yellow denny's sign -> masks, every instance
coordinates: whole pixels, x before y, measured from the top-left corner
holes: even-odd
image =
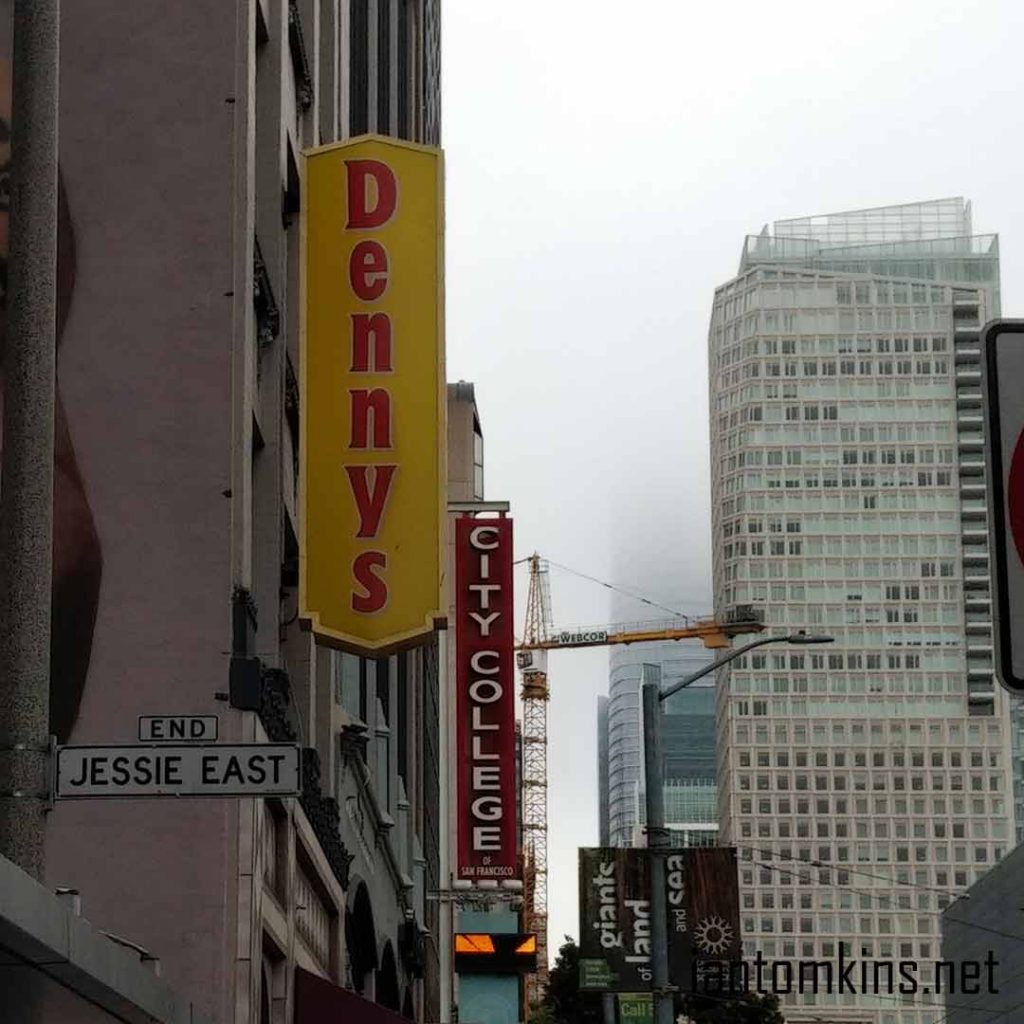
[[[428,633],[441,612],[444,386],[442,295],[442,159],[440,150],[368,136],[310,151],[304,155],[302,268],[300,613],[303,620],[326,642],[358,652],[379,653]]]

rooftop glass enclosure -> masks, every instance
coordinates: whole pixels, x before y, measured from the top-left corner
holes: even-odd
[[[971,234],[970,204],[956,198],[922,203],[775,222],[771,234],[767,224],[760,234],[746,236],[740,263],[740,275],[755,266],[793,264],[801,269],[973,285],[982,285],[992,290],[996,314],[999,308],[999,243],[997,234]]]

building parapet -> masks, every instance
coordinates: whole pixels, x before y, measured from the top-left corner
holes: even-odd
[[[170,988],[144,963],[154,963],[155,956],[124,940],[109,937],[77,914],[77,901],[69,902],[44,887],[6,858],[0,857],[0,947],[36,973],[32,978],[54,983],[126,1024],[212,1024],[191,1002]],[[4,985],[0,990],[0,1019],[13,1020],[5,1000],[18,998],[18,985]]]

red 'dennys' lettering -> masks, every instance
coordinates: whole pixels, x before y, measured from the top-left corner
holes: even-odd
[[[349,262],[349,272],[350,284],[357,297],[364,301],[374,301],[383,295],[388,285],[388,256],[384,247],[378,242],[371,240],[363,240],[354,245]]]
[[[348,207],[348,220],[346,225],[347,229],[372,229],[381,227],[389,221],[395,212],[397,204],[397,181],[391,169],[382,162],[374,160],[345,160],[347,183]]]
[[[350,448],[359,449],[391,449],[391,408],[390,393],[384,388],[371,389],[350,389],[351,407]],[[372,443],[369,442],[372,430]]]
[[[390,491],[397,465],[379,465],[375,466],[345,466],[361,523],[355,537],[362,538],[372,538],[377,536],[386,502]],[[371,485],[370,478],[371,470],[373,474],[373,480]]]
[[[392,347],[392,329],[391,320],[388,314],[379,312],[371,314],[360,313],[351,315],[351,372],[369,373],[391,372],[393,368]]]
[[[348,212],[346,230],[364,231],[382,228],[395,216],[398,199],[398,185],[395,173],[385,162],[369,159],[353,159],[345,162]],[[392,395],[386,387],[349,388],[350,417],[348,450],[388,450],[392,448]],[[392,322],[388,311],[350,313],[350,372],[354,374],[391,373],[394,367]],[[359,520],[356,538],[376,538],[379,534],[398,465],[345,466]],[[351,288],[358,301],[375,302],[389,290],[389,254],[380,242],[365,238],[354,242],[349,258],[348,273]],[[388,603],[387,555],[378,549],[358,553],[351,564],[351,606],[357,613],[372,614],[382,611]]]
[[[363,593],[352,592],[351,600],[352,608],[357,612],[368,614],[382,610],[386,605],[388,593],[387,585],[381,573],[387,566],[387,555],[382,551],[366,551],[357,556],[352,562],[352,574],[356,583],[363,588]]]

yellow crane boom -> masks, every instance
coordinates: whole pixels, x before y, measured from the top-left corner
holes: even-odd
[[[741,634],[761,632],[764,628],[763,618],[750,606],[740,606],[719,617],[709,617],[692,620],[686,619],[574,629],[550,632],[546,637],[533,639],[529,637],[517,646],[516,650],[540,650],[567,649],[648,642],[660,642],[687,639],[700,639],[705,647],[714,649],[727,647],[733,637]]]

